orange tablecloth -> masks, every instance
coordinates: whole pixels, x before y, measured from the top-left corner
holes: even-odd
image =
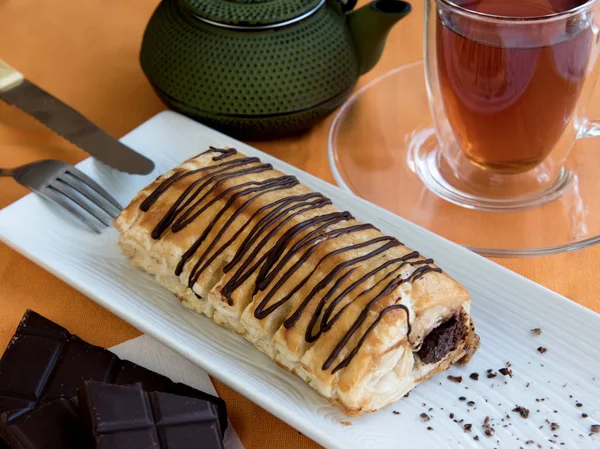
[[[27,77],[73,106],[116,137],[120,137],[164,108],[147,83],[138,65],[138,52],[144,26],[159,0],[129,0],[75,1],[0,0],[0,57],[23,72]],[[55,320],[94,344],[111,346],[139,335],[138,331],[9,248],[0,244],[0,352],[4,349],[25,309],[31,308]],[[522,260],[497,260],[501,264],[600,313],[600,245],[584,250],[564,255]],[[74,163],[87,156],[19,111],[0,103],[0,166],[13,166],[43,158],[57,158]],[[228,401],[231,420],[246,448],[312,448],[318,445],[219,382],[215,382],[219,394]],[[330,118],[305,135],[280,141],[254,144],[259,148],[333,183],[326,156],[327,140]],[[361,84],[391,68],[422,58],[422,0],[413,0],[415,11],[392,32],[382,60],[374,70],[362,79]],[[28,193],[9,179],[0,179],[0,209]]]

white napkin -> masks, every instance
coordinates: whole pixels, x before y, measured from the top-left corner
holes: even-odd
[[[216,391],[207,373],[196,365],[184,358],[150,336],[144,335],[113,347],[109,349],[123,359],[129,360],[151,370],[166,376],[174,381],[183,383],[210,394],[217,395]],[[230,423],[224,437],[224,445],[226,449],[245,449]]]

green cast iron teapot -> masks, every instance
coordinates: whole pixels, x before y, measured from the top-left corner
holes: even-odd
[[[168,106],[227,134],[243,139],[270,139],[304,131],[329,114],[349,96],[359,76],[370,70],[380,58],[387,35],[392,26],[411,11],[411,5],[399,0],[377,0],[354,11],[356,0],[278,0],[162,0],[147,26],[141,50],[141,66],[156,92]]]

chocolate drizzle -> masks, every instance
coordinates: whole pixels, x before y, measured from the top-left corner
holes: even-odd
[[[305,332],[305,342],[312,344],[333,327],[350,305],[367,301],[359,315],[334,348],[321,368],[335,373],[349,364],[372,332],[388,313],[402,310],[407,316],[407,338],[411,339],[410,310],[402,303],[402,295],[395,292],[402,283],[414,283],[430,272],[442,272],[431,259],[419,260],[420,254],[415,251],[400,257],[390,258],[388,251],[403,244],[392,237],[379,235],[328,251],[324,250],[324,245],[345,235],[376,229],[373,225],[356,223],[349,212],[317,211],[331,205],[331,201],[318,193],[295,195],[284,192],[300,184],[294,176],[272,177],[256,181],[242,180],[234,185],[228,182],[249,175],[269,172],[273,167],[254,157],[238,156],[236,149],[211,148],[201,155],[212,154],[215,164],[189,171],[177,170],[162,182],[139,206],[146,213],[166,191],[188,179],[192,180],[173,203],[152,231],[152,238],[159,239],[168,233],[180,232],[214,206],[217,210],[195,241],[182,256],[175,270],[177,277],[182,274],[188,262],[196,258],[187,278],[187,286],[192,289],[208,267],[245,233],[247,235],[222,269],[224,273],[232,273],[219,290],[230,306],[234,306],[233,293],[253,276],[253,295],[264,292],[254,311],[256,319],[264,319],[281,307],[287,316],[282,326],[287,329],[296,326],[304,315],[312,313]],[[259,199],[273,192],[280,192],[274,201],[262,206],[240,224],[242,214]],[[307,263],[314,264],[294,287],[286,287],[286,294],[279,298],[277,294],[296,272],[306,267]],[[302,300],[295,299],[303,287],[309,284],[315,272],[327,272]],[[375,267],[349,284],[352,275],[360,272],[366,261],[375,261]],[[321,269],[345,252],[351,254],[326,269]],[[353,338],[359,340],[350,351],[342,353]],[[314,262],[309,262],[319,253],[320,248],[325,253]],[[374,285],[368,284],[374,276],[381,277]],[[409,274],[404,268],[410,265],[416,268]],[[312,310],[308,307],[322,294]],[[390,295],[398,296],[390,305]],[[384,299],[389,306],[378,306]],[[343,359],[334,366],[334,362],[342,355]],[[380,312],[372,315],[377,306]]]

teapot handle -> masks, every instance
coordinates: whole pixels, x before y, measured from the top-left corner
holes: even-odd
[[[353,10],[357,3],[357,0],[336,0],[339,5],[340,5],[342,13],[346,13],[352,10]]]

